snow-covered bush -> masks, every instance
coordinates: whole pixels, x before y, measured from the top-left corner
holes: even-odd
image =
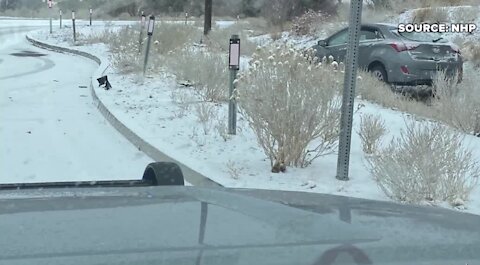
[[[364,114],[366,115],[361,115],[360,120],[360,127],[357,132],[362,142],[363,151],[367,154],[372,154],[376,153],[381,142],[382,137],[387,133],[387,130],[384,122],[380,115],[368,115]]]
[[[331,151],[337,145],[340,116],[341,99],[338,94],[340,87],[338,80],[338,74],[328,65],[313,64],[309,61],[318,61],[311,49],[305,54],[285,46],[265,48],[258,48],[251,61],[249,69],[239,77],[236,90],[241,112],[255,133],[259,143],[270,160],[273,169],[279,168],[282,172],[283,165],[304,167],[310,164],[312,160]]]
[[[386,195],[398,201],[413,203],[419,203],[425,201],[433,203],[440,201],[446,201],[453,204],[457,200],[466,201],[480,176],[480,169],[471,152],[462,145],[462,135],[440,124],[420,123],[413,121],[406,121],[406,128],[399,137],[392,140],[388,147],[381,149],[376,155],[367,158],[373,176]]]
[[[183,49],[170,52],[165,58],[164,62],[167,68],[174,73],[177,77],[179,79],[191,82],[196,90],[203,100],[216,102],[221,101],[225,101],[227,97],[229,74],[226,66],[228,63],[225,55],[204,50],[189,48],[185,48]]]
[[[292,25],[292,31],[295,35],[299,36],[310,35],[314,35],[323,25],[326,21],[330,19],[330,15],[320,11],[309,10],[302,15],[294,19]]]

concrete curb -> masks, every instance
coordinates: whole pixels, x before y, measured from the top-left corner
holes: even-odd
[[[96,93],[94,83],[96,80],[93,76],[90,82],[91,95],[97,108],[107,121],[120,133],[137,148],[156,161],[173,162],[179,165],[182,170],[185,179],[194,186],[207,187],[221,187],[222,185],[193,170],[189,167],[163,153],[140,137],[121,122],[113,115],[99,98]],[[100,74],[104,73],[108,66],[98,57],[89,53],[68,48],[48,44],[37,40],[27,35],[26,34],[26,39],[35,46],[40,48],[62,53],[67,53],[81,56],[92,60],[99,64],[99,68],[94,74]]]

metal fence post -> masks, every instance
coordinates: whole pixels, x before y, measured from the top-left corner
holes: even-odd
[[[351,0],[350,7],[350,14],[348,34],[347,56],[345,64],[346,66],[344,81],[344,86],[340,128],[339,149],[338,153],[337,170],[336,179],[345,181],[349,180],[349,167],[350,151],[352,127],[355,89],[357,76],[357,64],[359,47],[359,41],[361,26],[362,0]]]

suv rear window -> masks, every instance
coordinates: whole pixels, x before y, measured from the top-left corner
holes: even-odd
[[[414,32],[403,32],[401,33],[395,30],[393,33],[411,41],[426,42],[433,42],[442,43],[449,42],[441,36],[443,35],[439,33]]]

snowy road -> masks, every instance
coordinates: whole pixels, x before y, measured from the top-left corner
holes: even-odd
[[[85,58],[46,51],[32,46],[25,39],[25,33],[34,29],[26,23],[20,27],[15,27],[3,20],[0,24],[0,172],[0,183],[87,180],[133,179],[141,178],[144,168],[152,160],[139,151],[106,122],[93,104],[89,89],[89,78],[98,66]]]

